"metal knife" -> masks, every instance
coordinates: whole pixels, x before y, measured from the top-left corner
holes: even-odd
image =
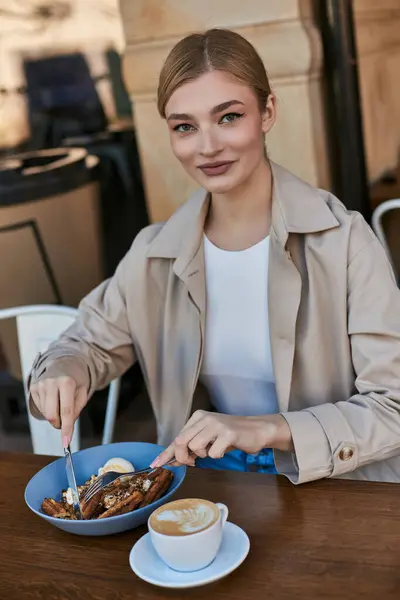
[[[79,499],[79,493],[77,487],[70,446],[66,447],[68,448],[64,448],[64,452],[66,460],[66,472],[68,481],[68,485],[71,490],[72,497],[73,503],[73,507],[78,520],[83,520]]]

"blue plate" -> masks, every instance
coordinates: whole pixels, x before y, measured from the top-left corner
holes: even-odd
[[[147,506],[122,515],[107,518],[99,520],[73,521],[53,518],[43,513],[41,505],[45,497],[50,497],[60,501],[61,495],[61,490],[68,487],[65,469],[65,459],[62,457],[49,464],[36,474],[27,485],[25,492],[25,501],[29,508],[36,514],[58,528],[73,534],[92,536],[109,535],[125,531],[146,523],[151,513],[159,506],[170,500],[185,478],[186,467],[168,467],[174,472],[174,480],[167,494],[157,501]],[[147,467],[164,448],[155,444],[134,442],[123,442],[98,446],[82,450],[73,454],[74,467],[78,486],[82,484],[90,478],[92,474],[97,474],[99,468],[105,464],[110,458],[119,457],[129,460],[137,470]]]

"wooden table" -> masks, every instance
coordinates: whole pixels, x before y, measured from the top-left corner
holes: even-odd
[[[197,496],[229,504],[230,519],[246,530],[251,540],[250,554],[241,567],[228,577],[209,586],[185,591],[165,590],[154,587],[138,579],[129,567],[128,556],[132,545],[147,530],[143,528],[114,536],[99,538],[74,536],[56,529],[34,515],[25,505],[23,495],[25,486],[32,475],[52,459],[46,457],[23,454],[0,453],[0,600],[157,600],[162,599],[287,600],[383,600],[400,598],[400,487],[396,485],[332,480],[295,487],[283,478],[253,473],[244,473],[191,470],[177,496]]]

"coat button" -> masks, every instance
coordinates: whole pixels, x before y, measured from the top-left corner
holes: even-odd
[[[344,461],[348,461],[349,460],[353,457],[354,453],[353,449],[351,447],[347,446],[346,446],[342,448],[339,454],[339,456],[340,460]]]

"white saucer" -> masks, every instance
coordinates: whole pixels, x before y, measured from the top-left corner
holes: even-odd
[[[246,533],[239,527],[233,523],[227,522],[224,527],[221,547],[215,560],[207,567],[199,571],[184,573],[172,570],[158,557],[152,545],[149,533],[143,536],[132,548],[129,559],[130,565],[137,576],[147,582],[157,586],[169,588],[189,588],[204,585],[219,580],[234,571],[247,557],[250,547],[249,539]]]

